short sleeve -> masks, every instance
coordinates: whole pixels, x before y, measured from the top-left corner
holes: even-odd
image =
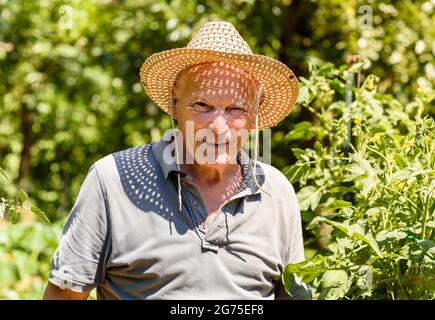
[[[108,217],[106,205],[107,202],[100,181],[95,164],[90,169],[81,187],[78,195],[65,225],[59,245],[53,257],[52,264],[49,276],[49,281],[62,289],[68,289],[77,292],[81,292],[91,290],[104,280],[105,266],[105,257],[109,239],[108,234]]]
[[[290,230],[289,235],[288,248],[284,265],[292,264],[305,261],[301,217],[299,205],[293,186],[288,182],[289,190],[289,199],[288,208],[286,208],[290,215]],[[290,289],[290,296],[286,291],[281,281],[277,284],[276,293],[276,299],[308,300],[312,298],[310,285],[303,283],[301,278],[294,275],[292,279],[292,285]]]

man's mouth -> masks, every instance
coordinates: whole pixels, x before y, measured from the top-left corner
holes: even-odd
[[[203,142],[207,144],[208,145],[213,146],[217,148],[223,147],[229,144],[229,141],[218,143],[213,143],[209,142],[205,139],[203,139]]]

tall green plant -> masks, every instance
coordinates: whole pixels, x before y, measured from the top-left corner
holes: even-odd
[[[419,94],[414,101],[404,106],[391,96],[377,92],[378,77],[371,75],[367,77],[360,88],[353,88],[354,102],[347,106],[345,102],[345,82],[351,72],[359,72],[361,64],[348,69],[345,65],[337,70],[332,64],[312,65],[310,79],[302,78],[300,104],[312,113],[315,119],[314,125],[301,122],[286,136],[289,142],[299,142],[304,139],[315,141],[314,148],[292,149],[298,161],[284,170],[290,181],[299,187],[298,197],[304,220],[308,223],[307,229],[314,232],[323,225],[331,225],[333,230],[329,237],[329,244],[315,256],[305,262],[287,265],[283,279],[289,289],[293,273],[300,276],[314,288],[314,298],[322,299],[435,299],[435,243],[434,239],[435,183],[435,124],[433,118],[424,114],[428,112],[435,95],[433,89],[419,88]],[[352,124],[352,141],[347,141],[348,123]],[[346,156],[343,150],[346,140],[350,146],[350,152]]]

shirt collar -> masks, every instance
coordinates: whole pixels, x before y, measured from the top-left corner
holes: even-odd
[[[170,155],[169,151],[173,150],[173,148],[164,149],[174,140],[174,136],[172,132],[170,132],[163,137],[160,141],[152,143],[151,147],[155,158],[161,169],[166,180],[171,172],[179,173],[183,176],[187,175],[178,169],[178,167],[174,157]],[[241,190],[248,188],[252,194],[259,193],[260,191],[253,178],[253,161],[245,150],[241,149],[237,156],[237,162],[241,167],[243,180],[242,183]],[[264,184],[265,177],[264,172],[258,161],[256,167],[256,175],[257,181],[260,186]]]
[[[184,175],[184,173],[178,170],[178,167],[174,157],[169,154],[168,150],[172,151],[172,146],[171,148],[167,148],[169,144],[173,142],[174,136],[172,132],[170,132],[163,137],[159,142],[154,142],[151,146],[154,156],[161,168],[165,178],[166,179],[171,172],[178,172]]]

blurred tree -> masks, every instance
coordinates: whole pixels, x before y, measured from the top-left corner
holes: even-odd
[[[311,0],[232,1],[228,0],[163,1],[55,0],[28,1],[23,0],[0,0],[0,114],[0,164],[12,179],[24,189],[53,220],[59,218],[69,211],[86,171],[95,160],[112,152],[158,139],[161,132],[169,128],[170,121],[145,95],[139,82],[138,71],[144,59],[154,52],[185,45],[194,31],[204,22],[215,19],[222,19],[232,22],[252,47],[253,51],[279,59],[293,69],[299,77],[308,74],[308,58],[316,58],[341,64],[349,53],[357,53],[370,62],[366,65],[383,80],[379,85],[380,92],[392,92],[404,103],[417,94],[417,87],[432,87],[435,75],[433,57],[434,50],[434,1],[413,1]],[[292,115],[273,130],[272,163],[281,169],[295,160],[284,137],[300,120],[311,120],[310,115],[302,112],[297,106]],[[11,185],[0,185],[0,193],[11,195],[17,191]]]

